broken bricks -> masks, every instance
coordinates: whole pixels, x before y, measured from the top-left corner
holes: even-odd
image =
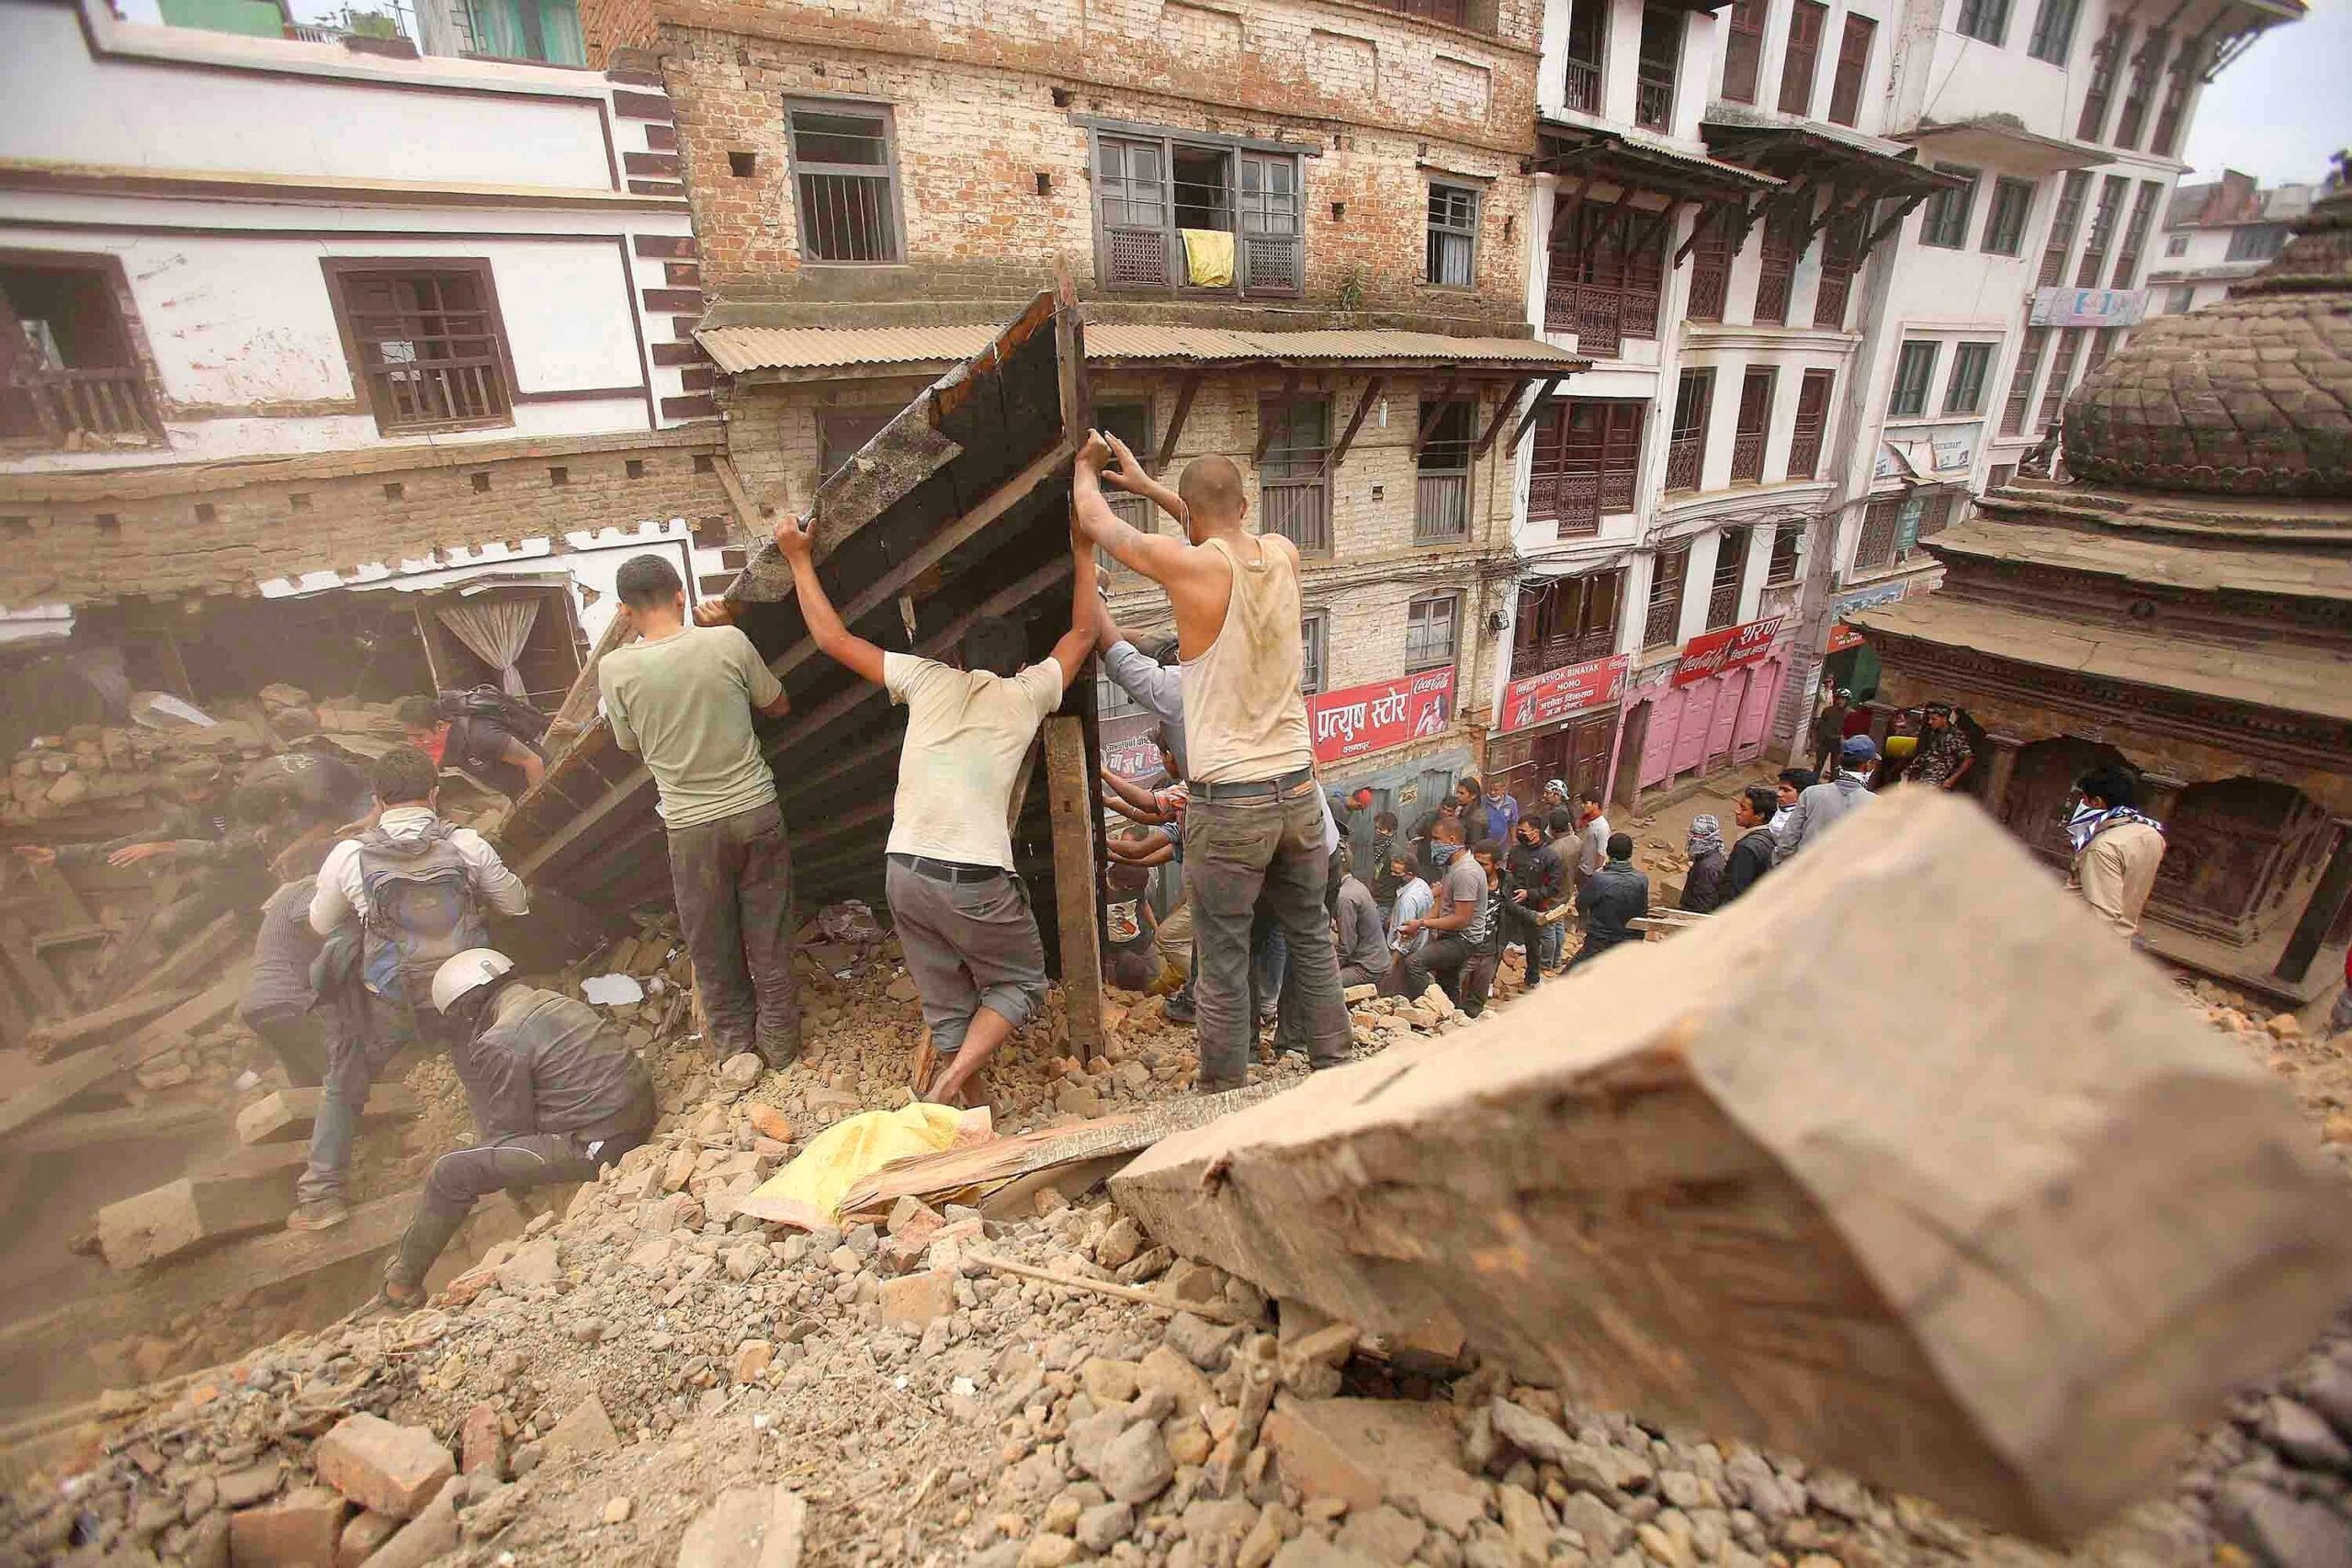
[[[1158,1145],[1112,1179],[1115,1197],[1159,1242],[1381,1335],[1403,1334],[1450,1311],[1469,1345],[1519,1377],[1604,1406],[1808,1454],[2045,1540],[2081,1532],[2165,1478],[2173,1456],[2147,1432],[2207,1417],[2233,1390],[2285,1366],[2352,1291],[2352,1199],[2316,1153],[2278,1085],[2191,1020],[2160,978],[1971,805],[1897,791],[1840,829],[1837,855],[1800,860],[1723,914],[1666,943],[1634,946],[1476,1025],[1475,1048],[1364,1061]],[[1838,929],[1834,950],[1791,943],[1790,931]],[[1921,991],[1967,997],[1968,1006],[1918,1010]]]
[[[363,1412],[346,1416],[319,1440],[312,1452],[312,1465],[320,1477],[361,1507],[403,1519],[414,1517],[458,1470],[449,1450],[424,1428],[401,1426]]]

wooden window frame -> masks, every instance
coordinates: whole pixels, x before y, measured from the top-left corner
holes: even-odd
[[[2091,175],[2086,170],[2073,170],[2064,175],[2037,277],[2037,288],[2057,287],[2063,282],[2064,272],[2081,220],[2083,209],[2089,197]]]
[[[2033,405],[2033,394],[2051,330],[2043,326],[2027,326],[2005,397],[2000,429],[2002,436],[2019,436],[2025,433]]]
[[[1637,38],[1634,123],[1639,128],[1669,134],[1686,35],[1686,13],[1676,6],[1652,0],[1643,7]],[[1660,29],[1671,29],[1670,48],[1655,54],[1648,48],[1654,21]],[[1662,62],[1666,69],[1661,81],[1658,69]]]
[[[1097,285],[1106,292],[1195,299],[1297,298],[1303,293],[1306,270],[1306,202],[1304,147],[1148,125],[1089,125],[1089,167],[1094,186],[1088,204],[1093,234]],[[1222,154],[1226,159],[1226,231],[1234,236],[1233,277],[1227,286],[1193,286],[1183,279],[1184,256],[1177,214],[1175,160],[1178,150]],[[1104,171],[1103,150],[1106,145],[1157,147],[1159,228],[1107,222],[1103,214],[1107,200],[1133,201],[1132,196],[1112,190]],[[1113,278],[1111,238],[1115,233],[1155,233],[1159,239],[1161,276],[1158,282]],[[1254,213],[1243,165],[1251,160],[1264,165],[1284,164],[1290,171],[1290,233],[1250,226],[1272,219],[1281,197],[1265,184],[1263,169]],[[1258,247],[1286,240],[1286,281],[1255,279]]]
[[[1581,113],[1601,115],[1610,29],[1608,0],[1571,0],[1564,41],[1563,103],[1567,109]],[[1589,38],[1579,39],[1579,20],[1590,17]],[[1580,43],[1587,46],[1589,52],[1581,56],[1577,51]]]
[[[1462,644],[1462,615],[1463,594],[1457,590],[1416,595],[1407,603],[1405,671],[1409,675],[1447,668],[1458,663]],[[1442,658],[1423,657],[1417,662],[1413,650],[1414,623],[1417,617],[1426,618],[1425,613],[1442,604],[1447,607],[1449,633],[1447,649]]]
[[[358,400],[375,418],[379,433],[386,436],[512,427],[519,388],[491,260],[485,257],[401,256],[322,257],[321,263],[333,313]],[[483,300],[482,311],[495,351],[492,360],[500,382],[498,412],[453,420],[405,421],[379,395],[364,343],[359,334],[348,292],[353,277],[385,275],[413,276],[437,275],[468,276],[475,278]]]
[[[1787,475],[1790,479],[1811,479],[1818,478],[1836,376],[1834,369],[1807,369],[1802,374],[1792,436]],[[1807,402],[1816,386],[1819,389],[1817,408],[1808,412]]]
[[[2208,48],[2201,39],[2185,40],[2174,56],[2148,150],[2158,157],[2177,157],[2188,121],[2188,102],[2202,73]]]
[[[1577,334],[1580,352],[1593,358],[1618,358],[1624,337],[1655,339],[1659,333],[1672,222],[1660,220],[1660,212],[1623,203],[1577,203],[1555,218],[1547,244],[1544,331]],[[1634,241],[1654,234],[1647,244],[1637,249]]]
[[[2132,30],[2127,17],[2111,13],[2105,29],[2093,48],[2092,67],[2075,133],[2075,140],[2096,143],[2103,141],[2108,112],[2113,102],[2115,83]]]
[[[1156,428],[1153,400],[1148,391],[1137,395],[1114,391],[1092,398],[1096,427],[1112,434],[1107,417],[1113,411],[1140,410],[1141,443],[1129,442],[1130,447],[1148,469],[1153,468],[1156,451],[1153,442]],[[1107,485],[1103,489],[1104,499],[1114,513],[1137,530],[1147,534],[1159,532],[1159,508],[1147,497],[1114,491]],[[1103,561],[1114,571],[1136,575],[1130,569],[1108,558]]]
[[[1827,115],[1828,122],[1853,129],[1858,124],[1860,103],[1866,82],[1870,56],[1875,43],[1876,19],[1849,10],[1843,22]]]
[[[1788,28],[1784,39],[1782,68],[1777,104],[1780,112],[1807,118],[1811,113],[1819,62],[1826,36],[1828,6],[1820,0],[1792,0]]]
[[[794,96],[784,100],[787,182],[790,190],[801,265],[819,267],[868,267],[903,265],[907,264],[907,237],[894,108],[888,101]],[[885,180],[892,253],[888,258],[828,258],[817,254],[802,181],[806,176]],[[882,121],[885,161],[878,175],[872,165],[810,164],[801,159],[794,116],[801,112],[843,116],[875,115]]]
[[[2081,11],[2081,0],[2041,0],[2025,52],[2031,58],[2061,67],[2065,66]]]
[[[1934,338],[1905,339],[1900,343],[1887,404],[1888,420],[1909,420],[1928,417],[1928,399],[1932,394],[1937,368],[1940,361],[1941,341]],[[1905,375],[1908,367],[1914,365],[1920,367],[1916,376]]]
[[[1808,240],[1804,232],[1805,214],[1778,205],[1765,217],[1758,243],[1759,262],[1756,292],[1751,312],[1753,325],[1785,327],[1792,298],[1795,271]]]
[[[140,447],[168,447],[170,438],[159,414],[160,392],[153,362],[121,257],[111,253],[0,248],[0,266],[21,271],[57,271],[89,275],[102,290],[112,311],[111,325],[125,361],[122,365],[68,367],[63,372],[15,367],[21,333],[18,321],[4,296],[0,300],[0,380],[19,374],[36,432],[0,437],[0,453],[69,449],[78,437],[96,435],[111,444],[138,434]],[[103,403],[111,429],[91,429],[97,421],[62,415],[58,404]],[[76,376],[111,387],[112,391],[74,390]]]
[[[2016,257],[2021,254],[2024,236],[2030,220],[2036,185],[2031,179],[2007,175],[1996,175],[1980,246],[1984,254]]]
[[[1319,477],[1309,478],[1286,474],[1279,478],[1269,478],[1268,469],[1275,459],[1276,437],[1270,432],[1266,434],[1257,473],[1261,531],[1266,529],[1276,513],[1268,495],[1269,487],[1319,494],[1321,538],[1317,541],[1304,541],[1279,528],[1271,530],[1292,539],[1303,557],[1326,559],[1335,553],[1335,525],[1332,514],[1332,465],[1330,459],[1332,400],[1325,394],[1303,393],[1284,399],[1275,394],[1266,394],[1258,402],[1261,432],[1269,420],[1280,419],[1282,429],[1287,434],[1294,409],[1306,405],[1318,405],[1321,409],[1323,446],[1311,454],[1319,459]],[[1280,459],[1286,464],[1303,463],[1305,457]]]
[[[1858,268],[1857,256],[1866,231],[1867,213],[1857,213],[1829,222],[1822,231],[1821,259],[1817,278],[1813,323],[1816,330],[1844,332],[1850,305],[1852,279]]]
[[[2036,416],[2036,425],[2045,431],[2063,415],[2063,409],[2085,346],[2086,328],[2064,328],[2060,330],[2049,376],[2043,386],[2041,406]]]
[[[1736,425],[1730,472],[1731,483],[1761,483],[1770,424],[1777,392],[1777,367],[1750,365],[1743,373]]]
[[[1669,494],[1698,491],[1703,482],[1704,451],[1712,408],[1714,370],[1709,367],[1682,368],[1677,378],[1675,402],[1669,427],[1665,489]],[[1690,400],[1690,419],[1685,420],[1686,391],[1695,389],[1695,397]]]
[[[1807,527],[1803,524],[1783,524],[1775,527],[1767,562],[1764,587],[1770,588],[1792,585],[1798,581],[1801,552]]]
[[[1944,416],[1981,415],[1984,412],[1993,360],[2000,344],[1978,340],[1957,343],[1948,376],[1941,412]]]
[[[1520,680],[1611,655],[1615,650],[1621,620],[1626,571],[1620,566],[1524,583],[1519,589],[1509,679]]]
[[[1998,48],[2002,46],[2009,18],[2010,0],[1962,0],[1954,23],[1954,30],[1962,35]]]
[[[1689,543],[1684,543],[1669,549],[1660,549],[1653,558],[1652,576],[1645,605],[1643,649],[1647,649],[1669,647],[1680,643],[1679,627],[1691,552]]]
[[[2098,288],[2106,268],[2108,254],[2116,242],[2132,182],[2126,175],[2111,175],[2103,177],[2098,197],[2075,274],[2075,288]]]
[[[2173,42],[2168,32],[2160,26],[2146,29],[2139,51],[2134,55],[2110,144],[2122,150],[2134,150],[2154,104]]]
[[[1413,539],[1416,545],[1467,542],[1471,536],[1474,513],[1474,448],[1478,432],[1478,399],[1475,394],[1449,396],[1436,415],[1437,400],[1423,398],[1417,406],[1417,416],[1429,434],[1415,455],[1415,502]],[[1431,522],[1427,505],[1433,492],[1426,481],[1444,481],[1449,488],[1458,488],[1460,498],[1460,525],[1451,529]],[[1437,434],[1446,416],[1459,414],[1461,435],[1460,441],[1440,441]],[[1457,453],[1439,451],[1441,447],[1458,448],[1458,462],[1436,461]]]
[[[1919,244],[1928,247],[1957,250],[1965,249],[1973,215],[1974,196],[1984,176],[1983,169],[1972,166],[1939,163],[1934,166],[1937,173],[1966,179],[1962,188],[1939,187],[1930,196],[1925,207],[1919,229]]]
[[[1852,558],[1852,569],[1856,573],[1890,570],[1899,560],[1897,542],[1905,497],[1888,496],[1867,500]]]
[[[1721,95],[1725,101],[1752,106],[1757,103],[1759,88],[1762,48],[1770,10],[1769,0],[1735,0],[1728,18]]]
[[[1727,305],[1728,286],[1734,257],[1728,231],[1732,209],[1719,205],[1705,209],[1695,220],[1691,260],[1692,273],[1684,312],[1690,321],[1722,323]]]
[[[1427,186],[1428,208],[1424,263],[1424,285],[1432,288],[1473,291],[1477,288],[1480,230],[1485,192],[1476,186],[1456,180],[1431,178]],[[1455,239],[1465,242],[1468,255],[1465,279],[1456,284],[1438,277],[1441,241]],[[1468,212],[1466,221],[1454,221],[1457,198],[1467,197]],[[1442,197],[1448,208],[1442,219],[1437,209]]]
[[[1312,696],[1328,689],[1328,665],[1329,611],[1324,608],[1306,608],[1301,615],[1302,662],[1301,690],[1303,694]]]
[[[1549,400],[1532,431],[1528,509],[1529,520],[1553,522],[1557,537],[1565,539],[1598,534],[1602,516],[1635,511],[1642,441],[1646,421],[1646,399],[1557,399]],[[1580,416],[1599,419],[1600,442],[1570,440]],[[1589,451],[1592,461],[1579,460]]]
[[[2155,181],[2141,181],[2109,281],[2111,288],[2120,290],[2134,288],[2140,265],[2164,189],[2163,183]]]
[[[1704,630],[1716,631],[1738,624],[1740,604],[1745,592],[1747,558],[1753,541],[1753,529],[1747,525],[1732,525],[1718,530],[1715,558],[1711,574],[1710,595]]]

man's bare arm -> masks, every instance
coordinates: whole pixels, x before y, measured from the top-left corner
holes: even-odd
[[[543,776],[545,765],[537,752],[513,737],[508,737],[501,760],[516,767],[524,773],[527,786],[536,786]]]
[[[1189,528],[1189,507],[1176,491],[1149,474],[1129,447],[1117,435],[1105,435],[1116,462],[1104,472],[1103,479],[1114,487],[1146,498],[1185,527]]]
[[[884,650],[848,630],[820,583],[813,566],[808,531],[797,517],[780,517],[774,530],[775,542],[790,565],[804,618],[812,640],[821,651],[864,679],[876,684],[884,684]]]
[[[1113,455],[1109,446],[1099,434],[1091,434],[1087,446],[1079,456],[1073,469],[1073,492],[1077,526],[1092,544],[1110,552],[1119,562],[1165,585],[1174,577],[1183,575],[1188,565],[1189,546],[1171,536],[1143,533],[1115,516],[1102,491],[1101,474]]]

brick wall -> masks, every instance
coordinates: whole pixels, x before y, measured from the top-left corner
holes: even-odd
[[[1019,37],[993,12],[999,34],[948,37],[920,19],[901,26],[792,7],[664,6],[668,71],[707,287],[726,299],[808,302],[842,299],[1011,300],[1033,294],[1062,256],[1085,291],[1097,292],[1087,117],[1291,142],[1317,150],[1303,164],[1306,271],[1302,299],[1278,301],[1441,329],[1515,332],[1524,313],[1523,218],[1530,194],[1519,161],[1532,147],[1534,57],[1474,35],[1405,22],[1369,7],[1245,6],[1234,11],[1170,6],[1176,29],[1238,28],[1248,48],[1222,60],[1214,48],[1178,50],[1096,20],[1079,45],[1059,6],[1022,16]],[[891,105],[908,266],[888,268],[803,266],[781,102],[790,96],[851,96]],[[1423,286],[1427,183],[1433,172],[1488,181],[1474,290]],[[1111,295],[1146,312],[1164,295]],[[712,30],[674,25],[678,17],[707,18]]]
[[[424,557],[433,549],[635,525],[650,519],[725,519],[729,503],[707,461],[720,448],[717,425],[670,436],[506,443],[443,453],[379,452],[282,460],[241,474],[239,465],[96,475],[0,477],[0,535],[17,564],[6,597],[10,604],[103,602],[124,596],[251,592],[264,579]]]
[[[616,50],[651,49],[658,41],[658,28],[652,0],[579,0],[578,12],[589,65],[593,68],[605,69]]]

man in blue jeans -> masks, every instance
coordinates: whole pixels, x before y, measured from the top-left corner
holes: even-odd
[[[1261,896],[1283,935],[1309,1059],[1317,1067],[1343,1062],[1351,1041],[1327,906],[1326,805],[1317,780],[1304,701],[1298,558],[1295,547],[1278,536],[1245,534],[1246,491],[1237,465],[1219,456],[1189,463],[1178,486],[1187,539],[1141,533],[1116,517],[1102,495],[1102,482],[1146,496],[1157,489],[1125,446],[1093,435],[1075,465],[1073,485],[1079,527],[1089,539],[1168,591],[1174,611],[1181,650],[1188,795],[1184,856],[1199,958],[1195,987],[1203,1093],[1238,1087],[1246,1080],[1254,1029],[1248,998],[1251,922]]]

